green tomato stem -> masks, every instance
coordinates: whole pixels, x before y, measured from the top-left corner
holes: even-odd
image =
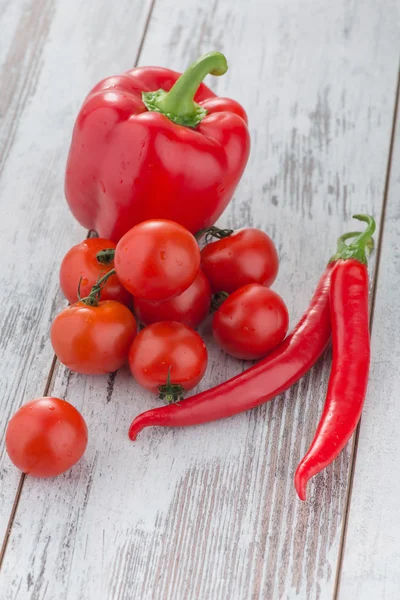
[[[182,385],[178,384],[172,384],[170,375],[171,365],[168,369],[166,384],[158,386],[159,397],[161,400],[165,400],[166,403],[169,404],[176,402],[179,400],[183,400],[183,397],[185,390]]]
[[[96,255],[96,260],[101,264],[107,264],[111,263],[114,259],[115,251],[115,249],[111,248],[101,249]]]
[[[107,281],[111,276],[116,274],[115,269],[112,269],[97,281],[93,286],[88,296],[81,298],[80,294],[80,290],[82,278],[81,276],[78,286],[78,300],[90,306],[97,306],[100,300],[101,291],[105,285]]]
[[[200,240],[205,234],[205,239],[206,243],[209,243],[213,237],[219,239],[223,238],[228,237],[234,233],[234,230],[230,229],[222,229],[215,226],[212,226],[199,230],[195,235],[196,240]]]

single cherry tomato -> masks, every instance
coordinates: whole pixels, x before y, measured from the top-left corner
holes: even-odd
[[[6,450],[13,464],[24,473],[38,477],[51,477],[61,474],[78,462],[83,455],[87,446],[88,434],[86,423],[77,409],[69,403],[61,399],[52,397],[43,397],[31,401],[20,408],[9,421],[6,432]]]
[[[208,357],[206,346],[201,337],[192,329],[181,323],[175,322],[157,322],[145,328],[138,334],[131,347],[129,354],[129,364],[132,375],[140,385],[168,401],[172,401],[181,398],[184,392],[196,386],[202,378],[206,370]]]
[[[200,263],[200,252],[194,236],[182,226],[174,222],[166,220],[149,220],[138,224],[125,234],[118,243],[115,252],[115,268],[119,279],[127,290],[131,292],[134,296],[154,301],[163,301],[178,295],[185,291],[193,282],[198,272]]]
[[[116,371],[126,362],[130,346],[137,333],[137,328],[135,318],[127,307],[115,301],[100,301],[96,307],[80,302],[66,308],[55,317],[51,329],[51,341],[55,352],[61,363],[73,371],[84,374],[102,374]]]
[[[249,283],[258,283],[268,287],[272,285],[278,273],[279,259],[275,246],[270,237],[263,231],[253,228],[246,228],[234,232],[229,236],[207,244],[201,252],[201,266],[210,283],[213,292],[223,291],[230,293]]]
[[[200,325],[209,313],[212,297],[210,285],[204,274],[200,269],[194,281],[188,289],[178,296],[163,302],[157,302],[146,300],[142,298],[134,298],[134,306],[135,314],[142,323],[146,325],[161,321],[177,321],[195,329]]]
[[[80,297],[85,297],[90,293],[91,289],[98,279],[114,268],[114,260],[112,254],[107,258],[100,259],[102,262],[97,259],[97,254],[101,251],[108,249],[115,250],[116,244],[109,240],[101,238],[89,238],[72,247],[65,256],[61,264],[60,271],[60,286],[66,298],[70,303],[74,303],[78,301],[77,293],[80,281]],[[130,305],[132,299],[130,294],[122,285],[116,275],[112,275],[107,281],[101,291],[101,300],[114,300],[122,303],[126,305]]]
[[[222,304],[215,313],[212,324],[212,328],[215,339],[222,349],[234,357],[248,360],[259,359],[263,357],[285,338],[288,329],[289,319],[287,308],[281,297],[270,289],[258,284],[249,284],[233,292]]]

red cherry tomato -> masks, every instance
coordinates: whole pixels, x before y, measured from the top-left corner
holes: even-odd
[[[115,249],[116,245],[114,242],[101,238],[89,238],[71,248],[65,256],[61,264],[60,271],[60,285],[63,292],[68,301],[72,304],[78,301],[77,292],[80,279],[81,279],[80,294],[82,298],[87,296],[98,279],[114,268],[114,261],[112,258],[105,264],[100,263],[96,257],[99,251],[107,249]],[[128,306],[131,302],[131,296],[119,281],[116,275],[109,278],[101,291],[101,300],[115,300]]]
[[[137,297],[155,301],[163,301],[178,295],[185,291],[193,282],[198,272],[200,263],[200,252],[194,236],[182,226],[174,222],[166,220],[150,220],[138,224],[125,234],[118,243],[115,252],[115,268],[119,279],[127,290]]]
[[[13,464],[24,473],[39,477],[52,477],[60,474],[69,469],[80,460],[86,449],[88,437],[87,426],[82,416],[75,407],[62,399],[51,397],[44,397],[30,401],[19,409],[9,421],[6,432],[6,450]]]
[[[135,318],[127,307],[117,302],[111,301],[102,301],[96,306],[89,306],[81,302],[68,307],[56,316],[51,327],[51,341],[55,352],[61,363],[73,371],[84,374],[101,374],[113,372],[120,368],[126,362],[130,346],[137,333]]]
[[[287,332],[289,321],[288,311],[281,297],[270,289],[258,284],[249,284],[237,290],[226,299],[215,313],[212,325],[213,334],[218,344],[229,354],[237,358],[250,360],[262,358],[271,350],[284,339]]]
[[[277,276],[279,263],[278,255],[274,244],[269,236],[262,231],[254,228],[247,228],[236,231],[231,235],[205,245],[201,253],[201,266],[211,285],[213,292],[223,291],[230,293],[249,283],[258,283],[265,286],[271,286]]]
[[[181,323],[175,322],[158,322],[147,327],[138,334],[131,347],[129,354],[129,364],[132,375],[140,385],[154,393],[158,394],[170,401],[179,399],[185,390],[189,390],[196,386],[202,378],[205,372],[207,364],[207,349],[201,337],[192,329]],[[172,390],[166,386],[169,373]]]
[[[209,313],[212,297],[210,285],[203,272],[200,269],[195,280],[188,289],[178,296],[163,302],[154,302],[139,298],[134,298],[134,311],[139,320],[146,325],[161,321],[178,321],[192,328],[197,328]]]

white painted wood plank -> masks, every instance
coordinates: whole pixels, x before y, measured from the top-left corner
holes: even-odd
[[[400,449],[400,407],[399,403],[400,385],[400,210],[400,115],[399,111],[387,206],[382,250],[381,254],[377,293],[373,320],[371,372],[367,400],[361,423],[354,479],[339,591],[339,598],[345,600],[349,598],[356,600],[397,600],[400,596],[400,485],[398,476]]]
[[[14,25],[14,34],[6,36],[1,55],[0,104],[0,233],[2,256],[2,279],[0,289],[0,355],[0,432],[0,535],[4,534],[20,476],[5,457],[3,432],[12,413],[24,402],[43,393],[53,354],[48,335],[51,319],[64,302],[58,291],[58,271],[61,258],[73,243],[86,234],[71,217],[63,196],[63,183],[66,155],[76,112],[88,87],[111,71],[130,67],[138,50],[150,2],[119,2],[110,15],[109,3],[53,2],[46,0],[36,0],[30,5],[21,2],[20,17],[8,6],[0,22],[9,28]],[[130,36],[121,38],[115,32],[130,23]]]
[[[312,437],[321,408],[329,364],[326,359],[284,397],[252,412],[221,422],[185,430],[146,430],[134,445],[127,440],[127,428],[133,415],[158,403],[140,390],[124,370],[114,378],[83,378],[58,368],[52,390],[75,404],[84,413],[90,428],[90,443],[85,459],[68,474],[53,481],[26,480],[0,579],[0,597],[65,600],[101,598],[155,600],[279,598],[324,599],[332,596],[345,499],[349,457],[349,449],[311,487],[309,504],[302,505],[295,497],[292,481],[296,466]],[[220,222],[229,226],[257,225],[272,234],[281,253],[281,269],[275,289],[285,297],[294,323],[303,310],[339,234],[351,227],[350,214],[361,211],[380,214],[396,81],[396,65],[392,57],[400,49],[396,2],[386,2],[384,11],[379,1],[340,1],[335,3],[223,0],[212,2],[157,0],[140,62],[182,68],[201,53],[214,48],[225,51],[231,66],[226,76],[211,83],[216,90],[241,100],[249,112],[253,149],[248,168],[234,200]],[[201,385],[202,389],[237,373],[243,366],[212,348],[209,372]],[[205,326],[205,337],[210,341],[209,327]]]
[[[29,11],[31,4],[31,0],[22,0],[12,3],[7,0],[0,0],[0,24],[2,33],[0,43],[0,68],[3,67],[5,57],[10,51],[12,45],[16,38],[18,29]]]

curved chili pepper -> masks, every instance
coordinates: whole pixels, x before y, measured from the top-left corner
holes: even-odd
[[[315,363],[328,345],[330,337],[329,296],[329,284],[333,265],[328,265],[320,280],[307,310],[291,334],[265,358],[242,373],[219,385],[185,400],[181,403],[172,404],[144,412],[136,417],[130,427],[129,434],[130,440],[135,440],[138,434],[143,428],[151,426],[175,427],[195,425],[229,417],[257,406],[270,400],[287,389],[305,374]]]
[[[309,450],[298,466],[295,476],[295,485],[297,493],[301,500],[306,499],[306,486],[309,479],[322,470],[336,458],[345,446],[356,428],[361,415],[367,387],[370,357],[369,321],[368,312],[368,280],[366,248],[375,230],[375,222],[373,218],[365,215],[357,215],[353,217],[368,223],[366,231],[358,236],[349,247],[345,243],[346,236],[339,237],[338,252],[332,259],[336,263],[331,276],[330,299],[333,357],[326,401],[319,425]]]

